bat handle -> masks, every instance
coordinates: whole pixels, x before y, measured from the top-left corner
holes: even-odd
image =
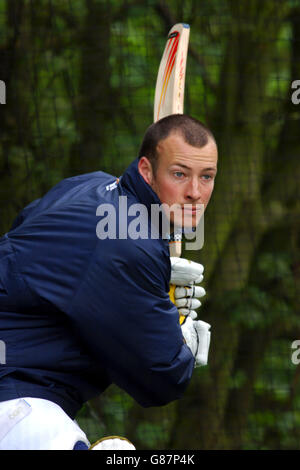
[[[179,257],[181,256],[182,246],[182,234],[178,234],[176,237],[173,233],[171,238],[169,242],[169,248],[170,256],[173,257]],[[169,296],[174,305],[175,305],[175,293],[176,285],[170,284]],[[182,325],[185,319],[184,315],[179,314],[179,321],[180,325]]]
[[[176,285],[172,284],[170,284],[169,296],[171,301],[175,306],[175,293]],[[179,323],[181,326],[184,322],[186,318],[186,316],[181,314],[179,314]]]

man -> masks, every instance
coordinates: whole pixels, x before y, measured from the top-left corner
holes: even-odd
[[[143,406],[161,406],[181,397],[190,381],[194,367],[203,360],[198,347],[202,322],[193,319],[196,315],[189,315],[200,303],[195,297],[184,312],[188,319],[180,327],[177,307],[169,300],[169,279],[181,286],[202,279],[203,266],[174,259],[170,264],[168,240],[164,238],[160,226],[150,220],[151,208],[162,203],[179,207],[179,213],[169,215],[171,227],[180,225],[187,205],[186,225],[193,228],[199,221],[198,203],[207,206],[212,192],[217,168],[217,148],[211,132],[201,123],[185,115],[172,115],[152,125],[145,134],[139,156],[129,167],[120,179],[98,172],[67,179],[55,186],[41,199],[29,205],[16,220],[11,229],[0,241],[0,339],[5,345],[5,359],[0,366],[0,449],[65,449],[88,448],[89,442],[73,420],[84,402],[101,393],[112,383],[118,385]],[[142,203],[145,210],[140,221],[149,236],[131,237],[124,233],[124,225],[130,229],[135,220],[130,210]],[[205,349],[208,354],[209,341],[207,335]],[[129,211],[124,212],[124,200]],[[116,443],[107,442],[113,449]]]

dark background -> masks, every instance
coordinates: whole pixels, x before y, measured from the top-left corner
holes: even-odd
[[[191,28],[186,80],[185,112],[202,120],[213,130],[219,146],[219,169],[214,193],[206,214],[204,248],[198,252],[189,252],[186,256],[204,264],[206,296],[198,316],[212,325],[212,340],[208,367],[197,369],[183,399],[162,408],[143,409],[122,391],[113,386],[81,410],[78,419],[91,441],[110,434],[126,435],[140,449],[300,449],[300,405],[299,388],[300,366],[292,362],[292,342],[300,338],[299,304],[300,260],[299,250],[300,106],[292,103],[292,82],[300,79],[300,0],[256,0],[122,0],[0,0],[0,79],[6,83],[6,104],[0,105],[0,231],[5,234],[20,209],[65,177],[98,170],[120,175],[137,154],[143,133],[153,119],[153,101],[157,72],[169,29],[177,22],[187,22]]]

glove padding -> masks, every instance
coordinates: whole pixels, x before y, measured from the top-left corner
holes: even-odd
[[[101,439],[94,443],[89,449],[90,450],[136,450],[135,446],[127,439],[123,437],[117,436],[109,436]]]
[[[187,345],[190,349],[192,353],[195,358],[195,367],[207,365],[211,334],[209,330],[211,325],[203,321],[199,320],[193,320],[188,316],[185,321],[181,327],[183,336]]]
[[[193,262],[183,258],[175,257],[170,257],[171,267],[170,289],[169,293],[171,301],[175,304],[179,312],[180,325],[183,324],[187,316],[191,317],[193,319],[197,319],[197,314],[195,310],[201,306],[201,302],[197,299],[206,295],[204,288],[193,285],[202,281],[204,268],[201,264]]]
[[[201,302],[197,299],[205,296],[206,292],[204,288],[199,286],[193,286],[189,287],[175,287],[174,294],[174,302],[178,310],[180,315],[185,316],[183,317],[189,316],[193,319],[197,318],[197,313],[195,310],[201,306]]]
[[[170,283],[179,286],[189,286],[195,283],[197,284],[203,281],[203,273],[204,269],[203,265],[194,262],[183,258],[175,257],[170,257],[171,267],[171,278]]]

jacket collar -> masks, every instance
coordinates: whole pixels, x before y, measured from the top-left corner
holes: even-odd
[[[138,158],[132,162],[126,170],[123,175],[120,179],[120,183],[126,191],[128,191],[135,196],[137,200],[146,206],[148,210],[150,209],[152,204],[162,204],[159,198],[149,185],[140,174],[138,170]]]

